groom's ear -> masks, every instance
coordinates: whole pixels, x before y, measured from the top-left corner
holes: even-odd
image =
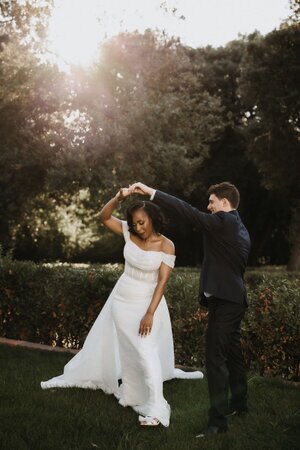
[[[222,204],[224,207],[228,205],[227,204],[228,200],[226,198],[222,198],[221,202],[222,200]]]
[[[232,206],[230,202],[227,198],[223,198],[222,201],[223,206],[224,208],[228,208],[228,207],[232,208]]]

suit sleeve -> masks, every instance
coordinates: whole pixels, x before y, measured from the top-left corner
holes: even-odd
[[[187,223],[194,227],[203,231],[211,231],[219,229],[223,223],[223,213],[210,214],[204,213],[200,211],[186,202],[175,197],[158,190],[157,190],[152,201],[163,208],[171,209]]]

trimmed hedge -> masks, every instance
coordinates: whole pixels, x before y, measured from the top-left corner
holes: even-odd
[[[20,262],[2,258],[0,262],[0,335],[4,337],[66,347],[81,348],[85,338],[122,271],[122,265],[89,266],[85,265],[40,265],[30,262]],[[285,378],[299,380],[299,352],[300,344],[299,321],[300,297],[299,275],[288,273],[282,270],[250,271],[246,273],[250,305],[242,327],[242,345],[248,366],[264,375],[279,375]],[[205,330],[207,321],[207,311],[199,308],[197,300],[199,271],[195,269],[174,269],[166,294],[172,320],[177,364],[203,367],[204,361]]]
[[[242,342],[248,364],[256,369],[258,368],[261,375],[273,376],[278,374],[285,378],[299,381],[300,345],[300,292],[299,275],[288,277],[286,273],[278,276],[268,274],[261,276],[254,283],[253,275],[248,276],[249,292],[250,307],[243,324],[242,335]]]
[[[4,337],[31,341],[46,344],[77,348],[81,347],[90,328],[109,295],[112,287],[120,275],[121,267],[109,265],[101,267],[74,267],[62,265],[53,266],[49,265],[40,265],[30,262],[19,262],[5,261],[0,268],[0,335]]]

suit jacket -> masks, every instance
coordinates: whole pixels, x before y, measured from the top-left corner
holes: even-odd
[[[183,201],[165,193],[157,190],[154,197],[153,202],[164,208],[170,208],[177,213],[180,218],[203,233],[204,245],[204,255],[201,272],[200,281],[199,299],[202,305],[207,306],[207,299],[203,294],[206,292],[218,298],[225,299],[237,303],[247,303],[247,296],[243,278],[250,249],[250,238],[247,230],[240,218],[239,213],[235,210],[228,212],[219,212],[212,214],[202,212]]]

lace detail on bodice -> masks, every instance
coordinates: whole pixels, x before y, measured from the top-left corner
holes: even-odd
[[[132,265],[127,261],[125,263],[124,273],[134,279],[140,281],[144,281],[154,283],[158,282],[157,281],[158,274],[158,270],[153,271],[153,270],[148,271],[142,270]]]

